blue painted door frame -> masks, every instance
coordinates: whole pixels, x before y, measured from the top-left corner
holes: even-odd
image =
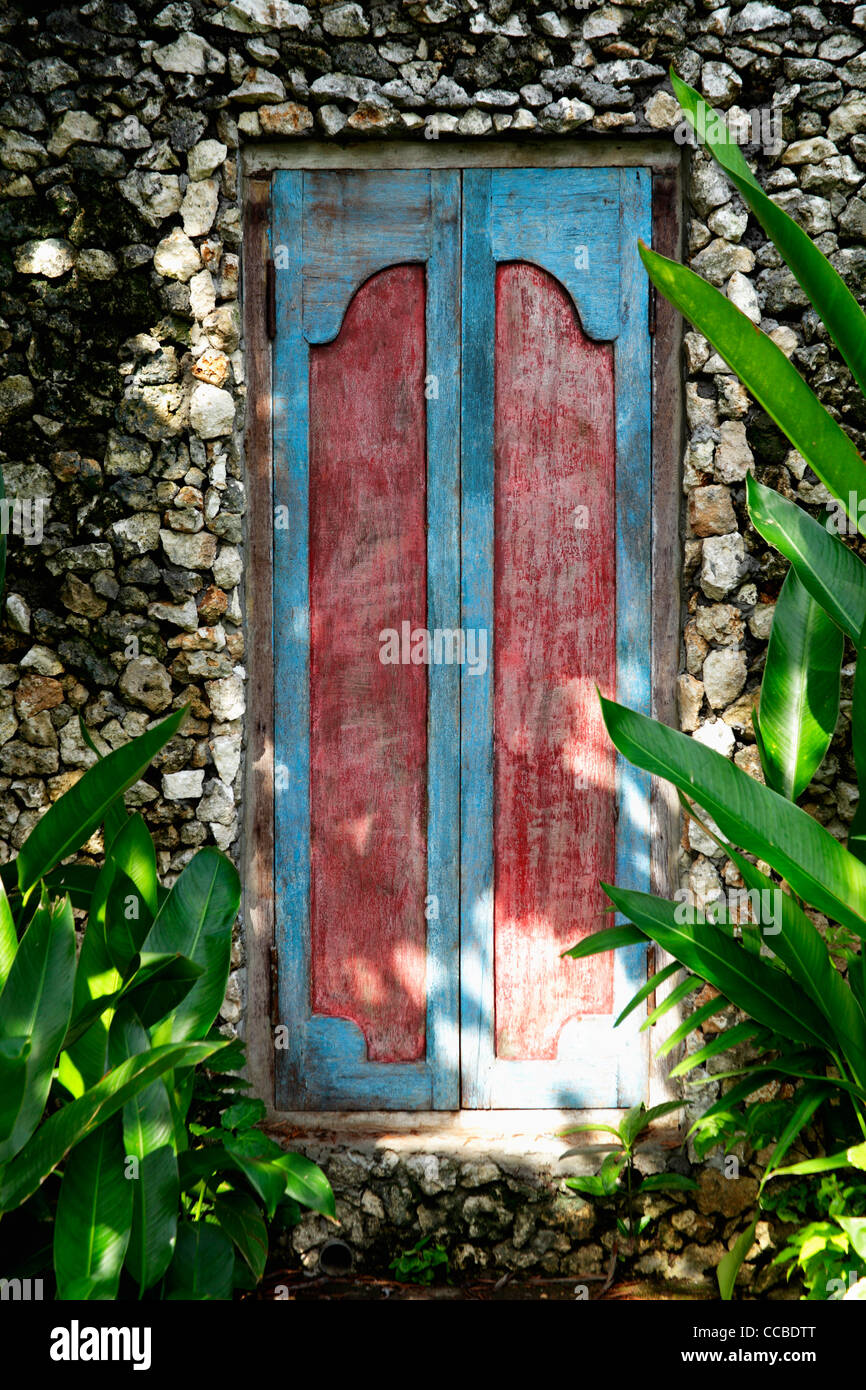
[[[532,260],[556,277],[572,297],[587,335],[615,345],[617,458],[617,697],[635,709],[650,713],[651,395],[646,279],[637,254],[637,238],[651,240],[651,181],[648,169],[423,170],[279,173],[275,176],[271,236],[277,267],[273,418],[274,505],[288,521],[274,531],[275,795],[275,896],[281,1032],[275,1054],[279,1108],[319,1110],[611,1107],[633,1104],[646,1093],[647,1051],[636,1013],[615,1031],[612,1022],[644,975],[645,952],[637,947],[615,953],[613,1014],[582,1018],[557,1061],[520,1062],[493,1056],[493,670],[461,680],[456,664],[428,667],[428,891],[438,899],[439,913],[428,924],[426,1060],[415,1063],[370,1062],[361,1030],[348,1019],[323,1017],[311,1011],[308,468],[310,346],[336,337],[352,295],[373,273],[409,261],[426,265],[427,374],[436,380],[436,406],[427,410],[427,628],[493,630],[493,370],[494,280],[497,261]],[[649,779],[620,760],[617,766],[617,882],[646,891],[649,887]]]

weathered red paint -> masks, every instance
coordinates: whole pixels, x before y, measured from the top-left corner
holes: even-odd
[[[311,902],[312,1006],[316,1013],[353,1019],[364,1032],[371,1061],[412,1061],[424,1056],[426,1001],[426,666],[381,664],[379,631],[426,625],[425,286],[423,266],[402,264],[375,275],[356,293],[334,342],[310,350]]]
[[[614,752],[601,723],[595,685],[611,696],[615,689],[615,421],[612,348],[590,342],[580,328],[572,302],[552,276],[532,265],[516,263],[498,267],[496,284],[494,673],[495,851],[494,959],[497,1056],[519,1059],[555,1058],[561,1026],[574,1015],[609,1011],[612,1006],[612,966],[609,954],[577,963],[559,954],[600,923],[605,900],[597,881],[614,878]]]

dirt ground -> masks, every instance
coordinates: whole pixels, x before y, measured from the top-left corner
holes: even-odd
[[[437,1284],[427,1287],[361,1274],[339,1279],[322,1276],[305,1276],[300,1270],[276,1271],[267,1277],[254,1297],[261,1300],[312,1301],[324,1300],[411,1301],[573,1301],[577,1298],[592,1301],[715,1301],[718,1296],[714,1290],[683,1283],[624,1280],[608,1286],[602,1278],[504,1278],[467,1281],[459,1284]]]

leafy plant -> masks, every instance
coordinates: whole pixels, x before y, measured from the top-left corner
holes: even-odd
[[[642,1138],[655,1120],[682,1107],[683,1102],[665,1102],[648,1110],[642,1102],[629,1110],[617,1126],[588,1122],[559,1131],[563,1138],[582,1132],[607,1132],[616,1142],[591,1146],[598,1151],[607,1151],[598,1175],[576,1176],[566,1179],[566,1186],[584,1195],[597,1199],[612,1199],[619,1204],[621,1198],[626,1216],[617,1214],[617,1231],[635,1248],[637,1239],[652,1219],[648,1214],[640,1215],[635,1204],[635,1197],[652,1192],[695,1190],[698,1184],[691,1178],[677,1173],[653,1174],[641,1177],[635,1163],[635,1154],[648,1145]],[[567,1149],[562,1158],[587,1152],[587,1147]]]
[[[410,1249],[402,1253],[390,1262],[389,1268],[394,1270],[399,1280],[426,1286],[432,1285],[436,1278],[438,1270],[447,1276],[448,1258],[447,1250],[440,1245],[429,1245],[433,1235],[428,1235]]]
[[[693,1013],[670,1037],[658,1055],[668,1053],[713,1015],[732,1003],[746,1016],[676,1066],[671,1074],[683,1076],[738,1044],[748,1044],[753,1060],[720,1076],[736,1082],[691,1128],[716,1141],[743,1120],[746,1101],[770,1081],[788,1082],[794,1089],[761,1183],[758,1208],[773,1177],[855,1167],[861,1162],[866,1123],[866,831],[866,659],[857,662],[852,718],[853,751],[862,795],[845,847],[796,802],[824,758],[839,715],[839,674],[845,636],[860,657],[866,642],[866,566],[834,531],[751,477],[747,481],[748,514],[759,533],[789,559],[791,568],[776,606],[755,728],[765,786],[717,752],[643,715],[602,699],[603,720],[616,747],[631,763],[674,784],[686,809],[725,852],[750,894],[749,913],[726,909],[714,914],[654,896],[604,885],[615,908],[631,923],[599,932],[568,952],[575,958],[650,940],[675,959],[686,975],[647,1022],[656,1020],[688,992],[708,982],[719,994]],[[866,465],[852,442],[783,353],[726,296],[688,269],[640,245],[640,255],[655,286],[700,330],[810,465],[856,526],[863,527],[859,499],[866,489]],[[802,230],[761,190],[738,146],[698,94],[672,74],[675,92],[684,112],[789,265],[839,348],[861,390],[866,389],[866,318],[842,280]],[[838,1151],[785,1168],[785,1156],[810,1124],[821,1122]],[[731,1297],[738,1270],[750,1247],[758,1214],[720,1264],[718,1275],[723,1298]],[[626,1013],[672,974],[669,965],[638,991]],[[818,913],[830,918],[829,943],[815,925]]]
[[[260,1206],[272,1217],[279,1202],[296,1201],[334,1217],[334,1196],[321,1170],[299,1156],[287,1154],[252,1127],[264,1114],[260,1101],[227,1108],[220,1121],[220,1144],[186,1126],[199,1066],[238,1068],[243,1050],[211,1032],[224,997],[241,885],[229,858],[210,846],[196,852],[169,890],[158,882],[154,844],[140,815],[127,816],[121,797],[179,728],[183,709],[97,762],[39,820],[16,858],[0,870],[0,1213],[7,1233],[10,1216],[25,1262],[44,1260],[47,1227],[59,1299],[117,1298],[123,1277],[140,1293],[177,1298],[226,1298],[249,1277],[261,1278],[268,1238]],[[106,851],[102,869],[65,864],[103,822]],[[87,913],[77,960],[73,905]]]
[[[843,1184],[835,1173],[828,1173],[816,1184],[814,1179],[794,1181],[792,1189],[768,1193],[763,1205],[784,1220],[796,1220],[800,1226],[789,1238],[787,1246],[775,1257],[774,1264],[788,1264],[788,1279],[796,1270],[802,1275],[809,1300],[840,1300],[855,1282],[866,1277],[866,1179]],[[804,1220],[808,1214],[824,1219]]]

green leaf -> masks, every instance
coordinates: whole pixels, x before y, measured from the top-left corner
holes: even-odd
[[[6,984],[18,947],[18,940],[14,922],[5,887],[0,880],[0,997]]]
[[[89,911],[94,888],[98,880],[100,871],[97,867],[83,864],[70,863],[60,866],[44,875],[43,880],[50,896],[54,897],[65,893],[69,893],[73,908]],[[16,860],[0,868],[0,875],[5,868],[15,870]],[[12,887],[17,886],[17,876],[12,876]]]
[[[627,1152],[619,1151],[608,1154],[604,1159],[601,1166],[599,1176],[605,1196],[611,1196],[616,1193],[622,1172],[628,1160]]]
[[[647,1126],[647,1107],[641,1102],[627,1110],[620,1123],[619,1132],[622,1143],[628,1150],[632,1146],[637,1137]]]
[[[557,1132],[557,1137],[566,1138],[574,1134],[585,1132],[604,1132],[609,1133],[622,1143],[620,1132],[618,1129],[610,1125],[597,1122],[588,1122],[570,1126]]]
[[[30,1037],[0,1037],[0,1141],[7,1139],[20,1113],[27,1081],[27,1061],[31,1048]]]
[[[618,1025],[627,1017],[652,993],[663,983],[682,969],[678,962],[673,962],[661,970],[652,975],[634,994],[615,1021],[614,1027]]]
[[[688,1016],[669,1036],[655,1054],[657,1059],[661,1059],[681,1043],[688,1036],[702,1026],[706,1020],[723,1011],[731,1002],[724,997],[720,995],[700,1006],[692,1012]]]
[[[726,850],[750,891],[765,901],[764,895],[771,893],[776,912],[781,905],[781,922],[776,921],[779,930],[764,938],[767,945],[789,969],[793,977],[810,996],[832,1027],[834,1035],[856,1078],[866,1085],[866,1018],[852,991],[833,964],[822,936],[792,895],[783,891],[765,874],[728,844]]]
[[[141,955],[139,968],[127,983],[110,995],[92,999],[73,1016],[63,1043],[63,1049],[71,1048],[104,1011],[115,1006],[121,1000],[128,1001],[147,1028],[157,1022],[180,1001],[203,972],[202,968],[181,955],[176,953],[168,955]]]
[[[244,1099],[228,1107],[220,1117],[220,1123],[223,1128],[233,1130],[241,1130],[251,1128],[266,1118],[267,1111],[265,1104],[259,1099]]]
[[[790,561],[801,583],[835,623],[858,645],[866,616],[866,567],[851,548],[798,505],[758,482],[751,474],[746,479],[748,509],[751,521],[762,537]]]
[[[132,1006],[146,1028],[152,1028],[179,1005],[204,973],[204,968],[180,953],[165,955],[154,953],[142,953],[140,957],[141,964],[137,972],[124,987],[120,997]]]
[[[203,1221],[181,1223],[178,1228],[176,1249],[165,1279],[165,1297],[170,1300],[226,1301],[231,1299],[233,1288],[234,1256],[232,1244],[227,1235],[216,1225]]]
[[[793,1111],[773,1149],[762,1180],[762,1186],[773,1169],[778,1167],[785,1155],[817,1109],[827,1098],[823,1089],[813,1086],[806,1086],[796,1092]]]
[[[863,1171],[866,1171],[866,1143],[861,1143],[852,1147],[847,1150],[847,1157],[851,1165]]]
[[[155,755],[176,733],[186,713],[185,708],[175,712],[151,729],[112,752],[85,772],[78,782],[53,803],[37,823],[17,856],[18,886],[22,893],[28,893],[39,879],[86,842],[104,819],[107,808],[143,775]]]
[[[787,575],[776,603],[760,696],[759,713],[762,742],[767,762],[764,769],[767,783],[782,796],[795,801],[810,783],[825,755],[838,721],[843,640],[841,631],[809,594],[792,567]]]
[[[760,1023],[788,1037],[814,1045],[833,1046],[826,1022],[808,998],[787,977],[760,958],[749,955],[730,937],[717,927],[702,920],[694,909],[650,895],[602,884],[603,888],[620,911],[632,920],[663,949],[724,993],[726,997]],[[694,920],[676,920],[688,916]]]
[[[225,1147],[234,1167],[241,1171],[264,1204],[269,1219],[273,1217],[277,1205],[286,1192],[287,1174],[270,1155],[273,1150],[257,1141],[265,1138],[256,1131],[245,1131],[238,1135],[226,1131]]]
[[[105,823],[105,840],[106,850],[110,847],[116,838],[123,830],[126,819],[126,811],[122,799],[112,801],[106,810]],[[100,760],[105,756],[100,750],[80,715],[79,717],[79,728],[84,743],[95,755]]]
[[[849,926],[858,936],[866,936],[866,867],[853,857],[810,815],[749,776],[720,754],[681,733],[602,697],[602,709],[607,729],[618,751],[636,766],[668,780],[706,809],[729,840],[769,863],[790,884],[794,892],[837,921]]]
[[[738,145],[697,92],[681,80],[672,70],[671,79],[677,99],[687,119],[724,170],[788,265],[847,362],[862,392],[866,393],[866,319],[851,291],[806,233],[763,191],[748,167]]]
[[[241,1171],[223,1145],[215,1144],[208,1144],[181,1152],[178,1156],[178,1163],[181,1191],[186,1192],[203,1180],[207,1180],[218,1174]]]
[[[860,796],[848,830],[847,849],[862,863],[866,864],[866,647],[861,636],[859,652],[855,672],[851,713],[851,739]]]
[[[31,1038],[30,1050],[20,1058],[25,1072],[22,1084],[13,1086],[14,1098],[5,1097],[0,1114],[0,1162],[6,1161],[19,1151],[36,1129],[47,1101],[53,1069],[68,1026],[72,1005],[75,952],[74,920],[68,897],[50,905],[44,894],[19,944],[0,1002],[0,1037],[10,1039]]]
[[[699,1185],[695,1180],[685,1175],[674,1173],[652,1174],[643,1178],[640,1187],[640,1192],[675,1191],[689,1191],[696,1190]]]
[[[670,993],[647,1017],[641,1026],[641,1032],[652,1026],[669,1011],[674,1008],[685,998],[700,988],[703,982],[692,974],[688,974]]]
[[[105,913],[105,941],[110,960],[124,977],[133,959],[139,951],[158,910],[158,884],[155,846],[142,816],[137,814],[129,817],[124,816],[122,824],[107,853],[115,867],[115,875],[108,892]]]
[[[860,524],[857,501],[866,487],[866,465],[848,436],[820,402],[783,352],[742,313],[726,296],[689,269],[650,250],[641,241],[638,251],[651,279],[658,289],[708,340],[829,489],[840,500],[856,526]]]
[[[290,1153],[284,1153],[274,1160],[274,1165],[285,1173],[285,1193],[301,1204],[331,1219],[336,1221],[335,1198],[330,1184],[324,1173],[317,1165],[301,1155]]]
[[[687,1056],[671,1070],[670,1075],[673,1079],[685,1074],[716,1056],[764,1032],[758,1023],[747,1021],[725,1030],[708,1044],[694,1053]]]
[[[154,1032],[154,1043],[160,1043],[204,1036],[215,1021],[224,998],[230,963],[231,931],[240,905],[240,886],[237,871],[229,859],[215,848],[208,847],[199,851],[182,871],[160,909],[144,944],[146,950],[153,952],[177,951],[204,967],[204,973],[173,1013]]]
[[[177,1232],[179,1185],[177,1159],[173,1142],[174,1124],[166,1081],[161,1077],[148,1086],[139,1090],[125,1103],[122,1113],[123,1139],[126,1157],[135,1161],[137,1174],[131,1182],[133,1190],[133,1207],[131,1233],[125,1264],[143,1293],[164,1274],[172,1259]],[[128,1004],[114,1016],[109,1033],[109,1055],[113,1064],[148,1053],[150,1042],[146,1029]]]
[[[66,1162],[57,1203],[54,1231],[53,1252],[58,1298],[62,1300],[116,1300],[121,1271],[130,1233],[134,1185],[124,1174],[124,1150],[119,1119],[115,1115],[73,1149]]]
[[[268,1232],[260,1210],[253,1198],[246,1193],[236,1189],[219,1193],[214,1199],[214,1217],[222,1229],[234,1243],[249,1267],[256,1281],[260,1280],[264,1273],[268,1251]]]
[[[837,1215],[835,1219],[837,1223],[843,1230],[848,1237],[851,1247],[862,1260],[866,1260],[866,1217],[846,1217]]]
[[[767,1174],[767,1181],[782,1177],[804,1176],[817,1174],[853,1166],[849,1161],[848,1151],[837,1154],[822,1156],[784,1167],[778,1168]]]
[[[727,1301],[731,1300],[738,1273],[752,1245],[758,1221],[758,1212],[750,1225],[737,1239],[734,1245],[719,1262],[717,1269],[717,1279],[722,1300]]]
[[[138,1091],[174,1067],[198,1065],[206,1060],[223,1045],[216,1042],[192,1042],[156,1048],[114,1067],[99,1082],[80,1097],[51,1114],[16,1157],[0,1171],[0,1213],[14,1209],[32,1195],[73,1146],[83,1140],[111,1115],[116,1113]]]
[[[647,944],[645,936],[632,925],[622,925],[611,928],[607,928],[591,934],[573,947],[561,953],[562,956],[580,959],[596,954],[626,946]]]
[[[580,1177],[572,1177],[565,1180],[565,1185],[569,1188],[587,1196],[596,1197],[603,1197],[608,1195],[605,1186],[599,1177],[591,1175]]]
[[[648,1109],[645,1114],[644,1119],[644,1127],[646,1128],[662,1117],[683,1108],[685,1102],[680,1100],[661,1103]]]

